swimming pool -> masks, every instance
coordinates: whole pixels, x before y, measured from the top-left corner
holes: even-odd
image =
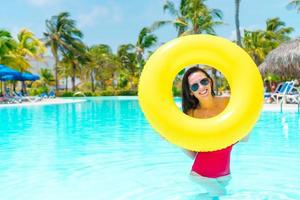
[[[131,200],[135,199],[148,200],[192,199],[194,195],[203,191],[188,179],[189,171],[193,162],[180,149],[164,141],[151,129],[140,110],[136,99],[126,98],[92,98],[85,102],[73,104],[22,107],[0,108],[0,182],[1,200],[115,200]],[[228,188],[230,195],[219,199],[270,199],[275,200],[300,199],[300,115],[296,113],[263,112],[251,135],[249,142],[237,144],[233,150],[231,167],[233,178]]]

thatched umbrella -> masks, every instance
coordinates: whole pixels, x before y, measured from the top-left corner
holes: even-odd
[[[270,52],[267,56],[265,60],[259,67],[260,72],[264,75],[271,73],[278,75],[283,78],[300,78],[300,38],[298,38],[293,40],[286,42],[282,44],[278,47]]]

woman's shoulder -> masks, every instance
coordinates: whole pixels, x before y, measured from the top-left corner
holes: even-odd
[[[214,99],[216,99],[218,103],[227,105],[229,101],[230,98],[228,97],[217,97]]]

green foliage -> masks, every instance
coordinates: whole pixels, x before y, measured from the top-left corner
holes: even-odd
[[[181,89],[177,88],[178,87],[174,87],[172,88],[173,96],[181,96],[182,95],[181,92],[182,92]]]
[[[56,90],[58,85],[58,64],[60,60],[59,55],[65,56],[68,54],[69,56],[67,60],[70,61],[71,57],[77,57],[73,61],[77,61],[79,53],[81,58],[83,52],[84,52],[85,48],[81,40],[83,36],[82,32],[76,27],[76,21],[70,18],[70,13],[66,12],[62,12],[57,15],[52,16],[49,20],[46,20],[46,32],[44,32],[45,40],[45,45],[50,47],[52,54],[55,59],[55,70]],[[77,68],[73,68],[73,73],[72,75],[76,74]],[[76,64],[72,66],[76,66],[77,62]]]
[[[246,30],[244,31],[243,44],[244,48],[253,59],[257,65],[260,65],[263,61],[268,53],[272,50],[278,47],[281,43],[286,41],[290,39],[289,35],[294,29],[291,27],[286,27],[284,22],[282,21],[278,18],[271,18],[266,21],[266,26],[265,30],[260,30],[250,31]]]
[[[270,73],[266,75],[264,79],[264,81],[277,82],[279,82],[281,80],[279,76],[275,74]]]
[[[103,90],[99,92],[98,91],[97,95],[102,96],[135,96],[137,95],[137,91],[135,90]]]
[[[88,91],[89,92],[84,92],[84,95],[88,97],[91,96],[95,96],[95,93]]]
[[[118,87],[123,88],[127,87],[128,83],[129,83],[128,79],[124,78],[120,78],[118,85]]]
[[[6,64],[5,62],[5,58],[9,57],[8,55],[10,51],[14,50],[16,48],[17,44],[16,42],[8,31],[3,29],[0,29],[0,64]]]
[[[48,86],[49,86],[53,85],[55,80],[51,70],[45,68],[41,68],[40,70],[41,80],[42,84]]]
[[[216,35],[215,30],[214,31],[215,26],[223,24],[222,19],[223,15],[220,9],[212,9],[208,8],[205,4],[205,0],[181,0],[180,3],[179,8],[175,9],[175,4],[171,1],[166,1],[163,7],[164,11],[168,11],[170,15],[171,15],[176,19],[170,20],[156,21],[152,26],[152,29],[157,29],[167,24],[172,24],[176,29],[178,33],[178,36],[193,34],[199,34],[204,33]]]
[[[63,93],[58,93],[57,96],[64,97],[73,97],[74,93],[75,92],[65,92]]]
[[[40,87],[32,88],[28,88],[27,91],[30,96],[42,95],[40,94],[44,93],[48,93],[49,92],[49,88],[46,86],[38,86]]]

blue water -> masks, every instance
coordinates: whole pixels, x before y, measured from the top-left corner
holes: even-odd
[[[137,99],[95,98],[82,103],[43,106],[0,108],[0,200],[127,200],[137,199],[146,200],[192,199],[197,194],[204,191],[188,179],[188,175],[193,162],[179,148],[168,143],[160,138],[151,128],[145,119],[139,107]],[[260,199],[280,200],[289,199],[300,199],[300,115],[296,113],[263,112],[260,119],[253,130],[250,139],[247,143],[239,143],[233,148],[231,168],[233,178],[228,186],[229,194],[219,199],[247,199],[251,200]]]

